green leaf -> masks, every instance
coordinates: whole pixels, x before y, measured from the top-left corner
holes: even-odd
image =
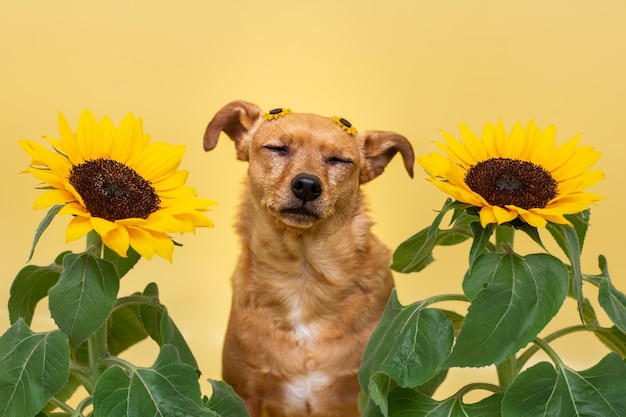
[[[59,331],[40,333],[31,332],[24,320],[20,319],[0,337],[0,415],[4,417],[16,417],[33,416],[43,409],[52,396],[64,387],[69,375],[69,347],[66,335]]]
[[[378,325],[373,333],[365,350],[363,362],[358,374],[360,383],[364,390],[381,409],[385,416],[387,412],[387,394],[396,384],[405,387],[415,387],[430,380],[439,372],[441,364],[450,351],[454,336],[452,325],[440,310],[423,308],[419,302],[405,307],[400,304],[394,290]]]
[[[424,229],[402,243],[398,246],[393,255],[391,268],[396,271],[404,273],[417,272],[423,269],[434,260],[432,253],[434,247],[438,244],[443,244],[448,245],[459,241],[459,237],[456,231],[442,231],[438,228],[446,213],[451,210],[457,210],[468,205],[447,199],[442,209],[438,214],[430,227]],[[450,233],[454,233],[453,237]]]
[[[49,291],[49,308],[52,316],[57,324],[69,337],[72,344],[77,347],[102,325],[109,315],[115,305],[119,286],[119,278],[114,267],[110,262],[93,256],[88,253],[66,255],[63,260],[63,271],[58,282]]]
[[[127,257],[122,257],[104,245],[103,254],[103,258],[107,260],[113,264],[117,272],[120,279],[128,272],[132,269],[141,258],[141,257],[133,248],[129,246],[127,253]]]
[[[432,396],[440,386],[444,382],[446,378],[448,373],[448,369],[443,369],[437,373],[434,377],[427,381],[414,388],[417,391],[425,395]]]
[[[198,377],[200,374],[199,367],[192,352],[174,321],[169,316],[167,309],[164,307],[161,318],[160,329],[162,344],[169,344],[174,345],[177,349],[183,362],[191,366],[198,372]]]
[[[561,364],[555,369],[550,363],[542,362],[524,371],[514,380],[505,393],[502,405],[502,414],[508,417],[583,416],[621,417],[626,416],[626,366],[618,354],[611,352],[596,365],[588,370],[577,372]]]
[[[623,332],[626,333],[626,295],[615,288],[610,280],[605,280],[600,284],[599,291],[598,300],[600,304],[614,324],[618,328]]]
[[[212,389],[212,395],[205,406],[207,409],[211,410],[221,417],[242,417],[249,416],[245,403],[234,391],[229,385],[222,381],[217,381],[209,379]]]
[[[138,294],[122,299],[113,312],[110,324],[114,333],[108,333],[114,339],[109,342],[112,349],[124,349],[142,339],[148,334],[160,347],[166,344],[175,345],[183,362],[193,367],[199,372],[199,368],[197,362],[179,329],[169,315],[166,307],[159,302],[158,293],[158,287],[153,282],[146,286],[143,294]]]
[[[499,393],[494,394],[476,403],[471,404],[467,404],[462,401],[462,397],[458,396],[453,396],[442,401],[438,401],[416,391],[410,389],[396,388],[390,393],[389,400],[389,417],[499,417],[502,415],[500,410],[503,394]]]
[[[533,340],[536,336],[559,310],[567,295],[568,285],[568,271],[561,261],[549,254],[533,254],[523,257],[516,254],[486,253],[478,258],[463,283],[465,293],[472,301],[453,350],[446,362],[445,366],[468,366],[477,367],[500,363]]]
[[[146,338],[148,334],[141,319],[140,305],[126,304],[124,305],[115,307],[108,319],[107,324],[107,349],[110,354],[115,356],[122,352],[131,346]]]
[[[379,407],[374,403],[370,396],[367,396],[362,389],[359,393],[359,409],[361,417],[384,417]]]
[[[489,244],[489,241],[494,231],[494,224],[489,224],[484,229],[479,222],[475,222],[471,224],[471,228],[473,236],[473,240],[472,245],[470,250],[469,261],[469,268],[468,273],[472,267],[476,259],[483,253],[484,253]]]
[[[26,266],[19,271],[11,286],[8,304],[10,323],[15,324],[19,318],[23,318],[27,325],[30,325],[32,320],[37,303],[48,295],[48,291],[59,279],[62,269],[59,265],[54,265],[44,266],[44,267],[32,265]]]
[[[581,258],[581,254],[589,222],[590,212],[587,210],[578,214],[565,216],[572,224],[572,226],[550,223],[546,224],[546,228],[550,233],[569,259],[573,270],[571,289],[578,303],[579,315],[583,321],[583,304]]]
[[[153,367],[147,368],[132,367],[126,370],[116,366],[110,368],[103,373],[97,382],[94,394],[94,417],[158,416],[184,416],[215,417],[217,414],[203,407],[199,385],[196,372],[192,367],[182,362],[175,347],[171,345],[163,345]]]
[[[34,238],[30,253],[28,258],[26,262],[30,262],[34,253],[37,244],[44,231],[45,231],[53,219],[64,205],[65,204],[60,204],[52,207],[51,208],[46,215],[42,220],[37,229]]]
[[[602,343],[606,346],[613,351],[617,352],[621,357],[626,357],[626,335],[616,327],[613,326],[610,328],[592,327],[590,328]]]

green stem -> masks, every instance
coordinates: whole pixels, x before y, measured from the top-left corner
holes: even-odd
[[[87,251],[92,251],[95,256],[102,257],[102,250],[103,246],[101,238],[99,234],[94,231],[92,231],[87,234],[86,241],[86,247]]]
[[[96,382],[102,372],[103,368],[102,360],[107,356],[107,344],[106,335],[107,331],[106,320],[102,326],[91,335],[88,339],[88,348],[89,366],[94,383]],[[92,252],[96,256],[101,257],[103,247],[101,237],[94,231],[90,231],[87,236],[87,250]]]
[[[518,373],[517,360],[514,354],[496,366],[499,383],[504,388],[508,387],[514,380]],[[513,249],[515,228],[508,226],[502,226],[496,226],[495,235],[495,241],[496,251],[502,253],[511,253]]]
[[[452,396],[455,397],[462,397],[469,392],[475,390],[484,390],[494,392],[494,393],[503,391],[502,387],[493,384],[485,383],[472,383],[463,387]]]
[[[71,416],[74,417],[83,417],[84,415],[83,410],[84,412],[85,408],[92,404],[93,400],[93,396],[89,396],[80,402],[80,403],[77,407],[75,413]]]
[[[74,409],[73,409],[64,402],[53,396],[49,401],[52,404],[63,411],[64,413],[68,414],[72,414],[74,413]]]
[[[460,294],[444,294],[440,295],[436,295],[421,301],[421,304],[423,308],[427,307],[429,305],[440,302],[451,301],[456,301],[469,302],[468,298],[464,295]]]
[[[603,329],[599,326],[579,325],[575,325],[558,330],[546,336],[542,340],[543,342],[548,343],[561,337],[571,334],[575,332],[585,331],[595,331]],[[541,349],[540,344],[534,344],[527,349],[524,353],[519,356],[517,363],[517,372],[520,372],[521,370],[530,358]]]
[[[500,226],[496,226],[495,234],[496,246],[496,252],[501,252],[507,253],[513,250],[515,228],[508,226],[502,226],[498,225]]]
[[[539,338],[535,338],[533,342],[534,343],[549,356],[556,366],[560,366],[562,362],[561,361],[561,360],[557,354],[548,343],[544,340]]]
[[[92,395],[94,391],[95,387],[95,383],[92,377],[90,368],[81,366],[71,362],[70,365],[70,372],[84,387],[89,394]]]

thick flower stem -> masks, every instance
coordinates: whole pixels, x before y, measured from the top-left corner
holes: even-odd
[[[495,230],[495,238],[496,252],[507,252],[512,251],[513,246],[514,242],[514,238],[515,228],[508,226],[497,226]]]
[[[106,333],[107,331],[106,320],[105,323],[88,338],[88,350],[89,366],[93,380],[95,385],[102,371],[103,366],[102,361],[107,354],[107,346]],[[102,257],[102,242],[100,237],[94,230],[87,234],[87,250],[92,252],[95,256]]]
[[[499,383],[504,389],[512,383],[516,376],[518,371],[516,355],[513,355],[504,361],[496,366]],[[508,226],[497,226],[495,232],[495,244],[497,252],[512,252],[513,250],[515,228]]]

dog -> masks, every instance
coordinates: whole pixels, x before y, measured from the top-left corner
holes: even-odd
[[[409,175],[413,176],[414,154],[410,142],[400,134],[384,131],[357,132],[348,120],[278,109],[265,113],[256,105],[245,101],[234,101],[221,108],[207,126],[204,137],[204,150],[213,150],[222,131],[234,141],[237,159],[248,162],[248,175],[236,226],[242,248],[232,279],[232,305],[223,350],[223,378],[245,402],[251,417],[309,416],[340,417],[359,416],[358,397],[360,389],[357,376],[366,344],[382,314],[394,285],[390,267],[390,251],[370,232],[371,224],[359,187],[379,176],[398,151]]]

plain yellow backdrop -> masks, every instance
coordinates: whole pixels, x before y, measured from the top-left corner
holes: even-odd
[[[432,141],[441,139],[439,128],[458,135],[457,123],[462,121],[478,134],[485,123],[502,119],[507,127],[534,119],[541,128],[555,123],[559,144],[582,131],[582,144],[592,145],[604,154],[597,165],[608,178],[591,190],[607,197],[592,209],[592,224],[584,251],[584,271],[597,273],[597,255],[606,254],[614,282],[626,291],[626,259],[620,227],[625,210],[626,50],[626,3],[621,0],[590,1],[419,1],[323,0],[314,2],[260,1],[72,1],[0,0],[0,109],[2,205],[1,229],[0,332],[9,326],[6,304],[12,279],[25,264],[35,230],[46,211],[32,211],[36,182],[32,176],[18,174],[30,161],[17,145],[18,138],[39,140],[43,134],[58,137],[57,112],[62,111],[75,128],[79,113],[86,107],[99,117],[108,113],[117,124],[128,111],[143,119],[145,131],[155,140],[188,146],[182,166],[190,171],[189,183],[201,196],[219,201],[210,216],[217,226],[180,238],[185,247],[176,248],[172,265],[160,259],[144,260],[123,280],[120,295],[131,294],[153,281],[159,285],[162,299],[189,342],[205,378],[220,378],[220,352],[230,301],[229,279],[239,248],[232,226],[246,164],[236,161],[232,143],[224,136],[213,152],[205,154],[200,143],[207,122],[221,106],[235,99],[246,99],[264,108],[289,107],[295,111],[344,116],[360,130],[376,129],[397,131],[411,140],[418,156],[437,150]],[[376,225],[375,232],[392,248],[430,223],[446,197],[427,182],[419,168],[413,181],[405,174],[398,157],[381,177],[364,187]],[[469,245],[435,251],[437,262],[419,274],[395,275],[401,300],[406,303],[444,292],[459,292]],[[566,338],[555,346],[572,368],[581,369],[597,362],[606,350],[590,336]],[[65,245],[63,234],[69,218],[56,218],[38,246],[32,263],[44,265],[65,249],[82,250],[82,243]],[[491,370],[457,370],[439,395],[443,397],[471,378],[493,381]],[[128,351],[128,359],[149,367],[156,355],[156,345],[148,341]],[[53,326],[44,300],[38,308],[33,327],[39,331]],[[568,301],[558,319],[560,324],[577,322],[574,306]],[[523,251],[537,251],[537,247],[520,238],[517,245]]]

